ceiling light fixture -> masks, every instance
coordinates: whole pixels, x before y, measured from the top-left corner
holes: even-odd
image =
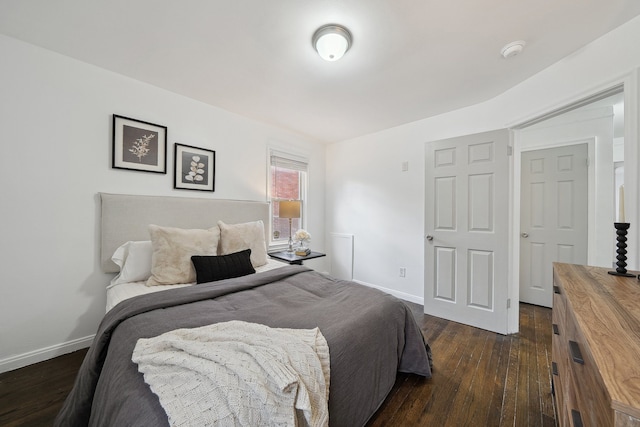
[[[520,40],[519,41],[515,41],[508,44],[503,47],[501,51],[501,55],[506,59],[510,58],[519,54],[522,52],[527,42]]]
[[[322,58],[327,61],[335,61],[341,58],[350,47],[352,43],[352,36],[348,29],[342,26],[335,24],[330,24],[321,27],[315,32],[312,39],[312,43],[315,49]]]

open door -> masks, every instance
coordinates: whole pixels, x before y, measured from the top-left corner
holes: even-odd
[[[509,195],[509,159],[508,155],[509,131],[507,129],[427,143],[426,152],[425,275],[424,312],[428,314],[503,334],[508,333],[508,299]]]

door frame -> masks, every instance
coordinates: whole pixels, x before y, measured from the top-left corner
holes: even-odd
[[[552,117],[554,112],[565,109],[594,97],[617,86],[622,86],[625,106],[624,115],[624,139],[625,161],[631,167],[625,168],[625,208],[628,222],[639,224],[640,212],[640,167],[640,143],[636,142],[640,136],[640,68],[634,68],[627,73],[617,76],[605,81],[601,84],[562,100],[555,101],[542,111],[535,112],[508,123],[505,126],[515,132],[526,127],[531,122],[548,116]],[[520,255],[519,251],[520,207],[520,191],[516,196],[514,188],[519,188],[521,168],[519,146],[516,136],[514,134],[514,158],[511,163],[512,173],[510,177],[511,185],[509,196],[511,201],[509,226],[511,230],[510,236],[511,256],[509,262],[509,277],[512,285],[508,288],[511,301],[519,302],[519,295]],[[627,234],[629,269],[640,269],[640,265],[636,260],[640,251],[639,245],[640,239],[640,225]],[[519,310],[510,310],[508,314],[509,333],[517,333],[519,329]],[[612,240],[616,234],[612,232]]]
[[[613,261],[615,234],[612,224],[615,219],[612,215],[608,220],[608,214],[603,214],[602,208],[597,207],[597,200],[601,193],[606,194],[605,187],[597,186],[597,173],[603,173],[602,167],[609,164],[602,164],[597,161],[598,153],[605,156],[601,161],[606,161],[607,146],[608,140],[602,140],[603,146],[598,144],[599,135],[597,131],[592,137],[588,132],[585,136],[575,138],[567,134],[563,139],[559,138],[554,142],[532,142],[530,138],[525,139],[526,128],[514,130],[514,219],[514,232],[519,235],[521,226],[520,222],[522,158],[522,153],[541,149],[554,148],[581,143],[586,143],[588,147],[588,156],[592,164],[588,169],[588,241],[587,264],[605,267],[612,267]],[[562,122],[551,123],[550,126],[561,129],[565,126],[570,126],[574,123],[584,122],[588,123],[608,118],[612,113],[609,107],[602,107],[581,112],[569,117],[566,124]],[[605,261],[597,249],[604,244],[611,244],[610,257]],[[519,279],[520,261],[520,248],[514,246],[517,256],[514,260],[514,271],[517,270]],[[610,211],[613,215],[614,207],[612,203]],[[612,180],[611,192],[614,192]],[[613,164],[611,164],[612,174],[613,178]],[[570,116],[573,112],[567,112]]]

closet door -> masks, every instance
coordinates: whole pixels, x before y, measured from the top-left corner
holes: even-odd
[[[521,220],[520,247],[520,301],[551,308],[553,300],[553,262],[576,264],[587,264],[588,228],[588,144],[577,144],[562,147],[522,152],[521,206],[520,215]]]

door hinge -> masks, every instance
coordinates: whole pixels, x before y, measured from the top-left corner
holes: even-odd
[[[511,300],[509,297],[507,300],[507,308],[508,310],[511,306]]]
[[[589,157],[587,157],[586,160],[586,166],[589,167],[590,167],[590,164],[591,162]]]
[[[513,154],[513,147],[508,145],[507,146],[507,154],[508,156],[512,156]]]

